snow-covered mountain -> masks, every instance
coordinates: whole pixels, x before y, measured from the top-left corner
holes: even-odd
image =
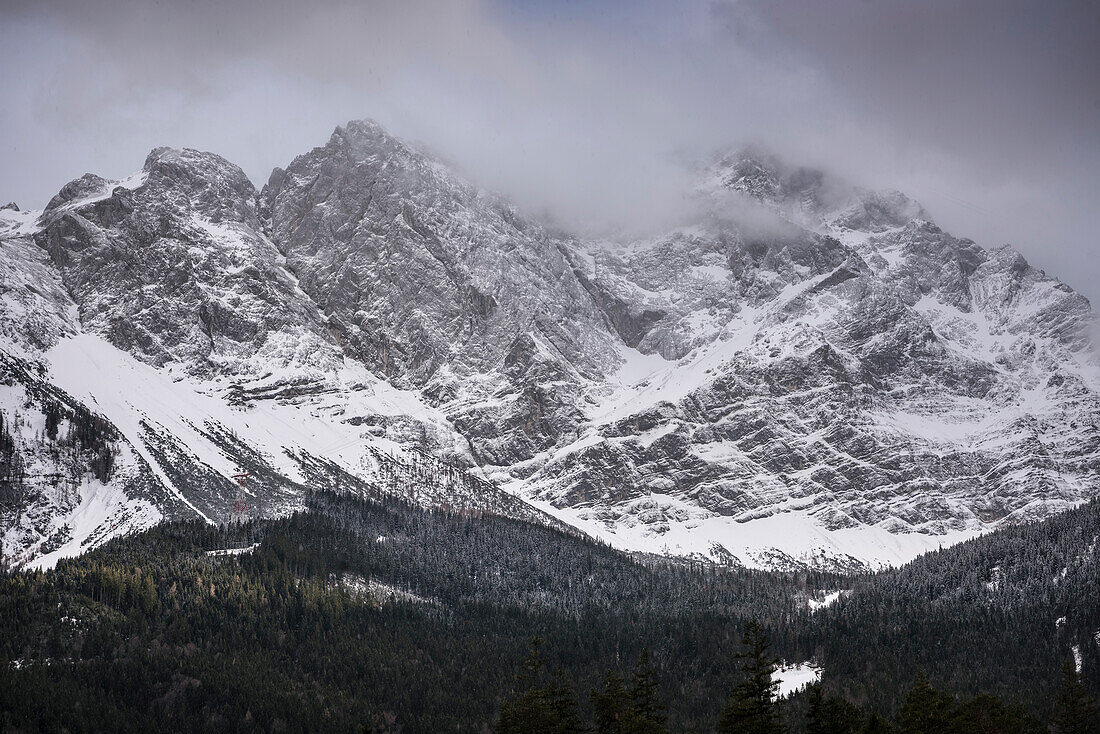
[[[813,170],[791,168],[756,150],[719,155],[699,170],[694,224],[645,241],[592,241],[551,231],[370,122],[355,122],[336,130],[329,142],[275,171],[259,193],[238,167],[213,154],[157,148],[140,172],[120,182],[87,175],[66,185],[42,211],[0,210],[0,390],[4,552],[20,563],[44,562],[165,517],[227,518],[237,493],[229,475],[249,471],[248,503],[266,514],[295,509],[310,486],[337,486],[549,522],[564,521],[621,547],[772,567],[892,564],[1001,524],[1055,513],[1097,494],[1100,465],[1100,364],[1087,339],[1095,320],[1087,301],[1007,248],[987,250],[940,230],[920,206],[897,192],[867,192]]]

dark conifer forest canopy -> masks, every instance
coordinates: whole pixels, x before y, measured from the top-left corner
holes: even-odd
[[[902,568],[872,575],[761,572],[625,554],[572,533],[490,515],[429,511],[406,505],[317,492],[302,514],[230,528],[175,522],[111,542],[46,572],[12,572],[0,579],[0,727],[8,731],[224,731],[773,732],[1095,732],[1100,674],[1100,572],[1094,544],[1100,533],[1100,505],[1092,503],[1039,524],[1014,527],[926,556]],[[821,683],[777,701],[771,674],[779,661],[813,661],[824,670]],[[851,590],[832,605],[810,612],[807,596],[840,589]]]

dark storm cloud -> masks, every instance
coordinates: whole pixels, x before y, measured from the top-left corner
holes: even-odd
[[[673,221],[682,210],[687,182],[681,163],[717,146],[755,139],[794,161],[824,165],[859,182],[904,189],[923,201],[947,228],[990,245],[1008,241],[1088,294],[1100,295],[1095,196],[1100,182],[1097,10],[1095,3],[812,0],[667,3],[497,2],[450,0],[439,2],[127,2],[6,3],[0,13],[1,197],[40,207],[63,183],[87,170],[118,177],[139,167],[148,149],[162,144],[213,149],[240,164],[261,185],[271,168],[324,141],[338,122],[372,116],[401,136],[423,141],[486,185],[504,191],[535,212],[545,211],[567,222],[645,228]]]

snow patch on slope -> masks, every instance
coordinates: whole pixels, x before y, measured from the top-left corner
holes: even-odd
[[[59,547],[36,558],[28,564],[28,568],[42,570],[54,567],[60,559],[74,556],[91,549],[111,538],[146,529],[160,522],[162,515],[156,507],[144,499],[127,497],[119,487],[103,484],[91,477],[85,477],[77,489],[79,503],[74,511],[57,520],[69,526],[69,539]]]
[[[621,550],[659,555],[705,558],[721,563],[733,562],[749,568],[780,570],[807,567],[851,569],[864,565],[873,569],[902,565],[925,553],[979,536],[988,529],[980,526],[942,534],[896,533],[877,525],[862,525],[850,528],[828,529],[808,511],[793,509],[764,517],[739,521],[732,517],[711,514],[695,505],[673,497],[654,494],[639,501],[659,505],[664,517],[664,523],[650,524],[635,516],[625,515],[620,522],[606,520],[584,507],[559,508],[548,502],[523,495],[531,505]],[[523,494],[518,483],[509,488],[514,492]]]
[[[776,692],[776,696],[781,699],[803,690],[807,687],[820,681],[823,669],[808,661],[801,663],[786,665],[781,665],[772,673],[772,680],[779,682],[779,687]]]
[[[402,454],[402,445],[340,419],[346,415],[409,415],[442,425],[445,419],[413,395],[380,382],[363,369],[347,366],[337,374],[315,376],[333,382],[328,390],[295,400],[258,399],[242,406],[229,403],[230,383],[223,381],[198,381],[174,369],[158,369],[137,360],[96,335],[83,334],[63,340],[47,354],[54,383],[108,418],[144,458],[161,482],[201,516],[214,523],[222,518],[207,517],[177,488],[146,443],[146,425],[160,426],[182,443],[195,459],[224,477],[237,473],[238,467],[210,437],[215,428],[243,437],[273,467],[293,481],[305,482],[300,465],[287,452],[305,451],[332,461],[356,476],[370,475],[377,469],[369,448]]]

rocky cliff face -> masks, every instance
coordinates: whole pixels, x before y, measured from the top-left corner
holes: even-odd
[[[415,488],[428,500],[536,514],[478,479],[448,480],[462,466],[572,524],[625,547],[775,567],[896,562],[992,526],[1055,512],[1094,495],[1100,466],[1100,369],[1087,337],[1094,317],[1086,300],[1006,248],[990,251],[940,230],[921,207],[898,192],[868,192],[754,151],[730,152],[700,170],[698,223],[643,242],[596,242],[554,234],[370,122],[339,127],[328,142],[274,172],[260,194],[237,167],[212,154],[157,149],[139,174],[118,183],[87,175],[65,186],[42,212],[0,211],[0,255],[6,263],[0,330],[6,352],[38,367],[35,379],[102,413],[131,457],[129,477],[146,477],[147,488],[122,490],[160,513],[221,517],[234,490],[224,477],[242,466],[253,472],[255,504],[282,512],[312,483]],[[5,415],[39,409],[10,369]],[[40,536],[26,529],[4,535],[8,552],[39,548]],[[63,518],[86,504],[48,505]],[[401,473],[392,462],[437,467]]]
[[[754,199],[781,220],[776,226],[712,224],[615,253],[593,248],[604,282],[663,314],[637,349],[679,360],[672,366],[633,355],[650,374],[612,399],[582,439],[547,462],[528,485],[536,495],[573,507],[578,516],[628,534],[662,534],[672,548],[725,555],[722,548],[702,547],[697,527],[711,528],[708,538],[742,560],[794,565],[808,557],[886,555],[925,535],[951,537],[985,525],[1034,517],[1092,495],[1097,469],[1097,368],[1086,334],[1094,318],[1086,299],[1038,271],[1008,247],[990,252],[941,231],[918,205],[897,193],[863,193],[804,171],[787,171],[758,159],[721,159],[700,189],[721,208],[730,188]],[[779,534],[804,534],[808,543],[771,546],[754,536],[750,520]]]
[[[575,276],[564,251],[534,222],[523,218],[505,204],[459,180],[442,165],[397,141],[373,123],[357,122],[336,130],[328,144],[294,160],[286,170],[275,170],[261,197],[263,216],[304,291],[318,304],[344,351],[396,386],[416,389],[443,412],[468,442],[478,463],[509,464],[528,459],[574,436],[581,416],[579,387],[605,373],[615,341],[603,326],[602,315]]]
[[[89,175],[65,186],[43,211],[34,241],[49,254],[78,307],[83,329],[99,334],[121,349],[157,366],[176,364],[202,375],[250,376],[271,362],[329,368],[340,353],[315,308],[283,266],[281,254],[262,232],[256,212],[256,191],[241,169],[217,156],[189,150],[178,151],[161,148],[151,152],[142,171],[120,186]]]

